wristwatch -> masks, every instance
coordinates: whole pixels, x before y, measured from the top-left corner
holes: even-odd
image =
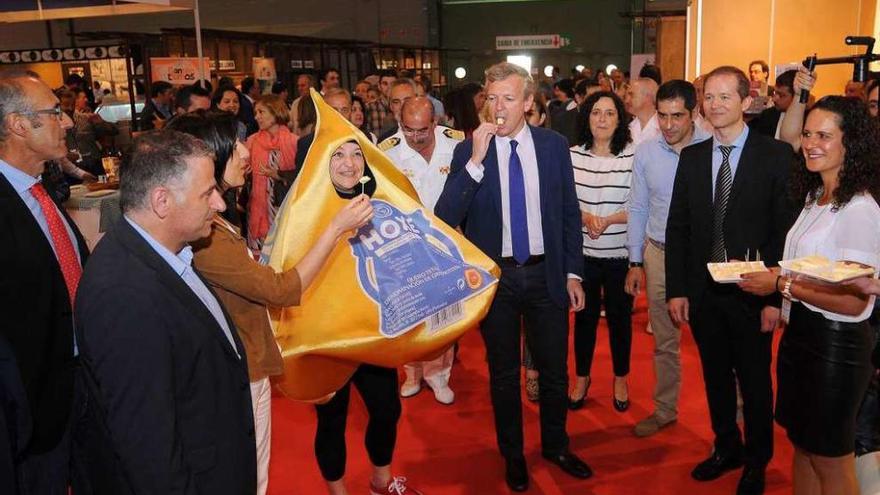
[[[636,267],[641,268],[645,265],[644,264],[643,262],[629,262],[629,268],[634,268]]]
[[[791,286],[792,288],[793,279],[789,277],[786,280],[781,291],[783,297],[788,300],[792,300]]]

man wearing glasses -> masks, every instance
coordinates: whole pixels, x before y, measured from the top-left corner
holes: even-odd
[[[6,367],[0,379],[0,396],[6,397],[0,407],[0,423],[5,423],[13,434],[0,436],[0,459],[15,459],[16,487],[11,493],[36,494],[66,494],[71,473],[71,433],[84,408],[85,392],[78,362],[72,315],[76,290],[87,254],[87,247],[75,224],[50,196],[40,179],[46,161],[60,159],[68,153],[64,134],[74,124],[61,110],[59,101],[47,85],[33,73],[16,71],[0,73],[0,225],[3,231],[0,256],[5,271],[0,281],[0,314],[4,314],[4,323],[0,327],[0,341],[7,343],[18,367]],[[0,470],[7,473],[9,466],[0,466]],[[0,492],[9,493],[5,484]]]
[[[385,128],[379,134],[380,149],[385,144],[393,143],[395,138],[399,141],[400,137],[400,130],[401,110],[404,103],[408,100],[416,96],[416,84],[412,79],[406,78],[397,78],[391,85],[389,92],[389,108],[393,115],[394,119],[393,124]]]
[[[412,97],[402,102],[399,114],[400,133],[404,139],[394,138],[386,140],[386,153],[394,164],[410,181],[417,192],[424,207],[432,212],[443,189],[448,175],[455,146],[465,138],[463,132],[436,125],[434,118],[434,106],[427,97]],[[454,402],[454,393],[448,386],[453,360],[453,349],[449,348],[443,355],[433,360],[409,363],[405,365],[406,379],[400,391],[401,396],[405,398],[413,396],[420,392],[423,379],[433,391],[437,402],[448,405]],[[389,147],[387,143],[394,143]]]

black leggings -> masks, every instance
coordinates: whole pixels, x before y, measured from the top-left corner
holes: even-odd
[[[577,376],[583,377],[590,376],[602,303],[604,303],[608,328],[614,376],[625,376],[629,374],[632,332],[631,321],[633,298],[624,291],[625,281],[628,270],[628,260],[624,258],[602,258],[584,257],[584,275],[582,284],[585,294],[585,309],[575,314],[574,346],[576,370]]]
[[[386,368],[363,364],[356,371],[352,377],[336,394],[329,402],[315,406],[318,420],[314,446],[316,458],[321,472],[324,479],[331,482],[341,479],[345,473],[346,455],[345,433],[351,385],[353,383],[357,388],[367,409],[369,418],[365,436],[365,445],[372,464],[376,466],[385,466],[391,463],[397,435],[397,425],[401,412],[400,398],[397,393],[398,377],[396,369]]]

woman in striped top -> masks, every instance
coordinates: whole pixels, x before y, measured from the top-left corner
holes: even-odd
[[[627,380],[630,362],[632,297],[623,290],[628,267],[628,253],[625,246],[627,215],[633,164],[633,149],[624,104],[617,95],[608,90],[591,94],[583,104],[590,121],[584,127],[583,144],[570,149],[582,219],[584,266],[583,286],[586,297],[586,308],[576,315],[574,344],[577,379],[570,395],[570,409],[581,409],[591,382],[590,374],[601,308],[604,304],[608,324],[614,374],[613,403],[616,410],[623,412],[629,408]]]

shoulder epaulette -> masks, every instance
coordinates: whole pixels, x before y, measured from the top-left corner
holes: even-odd
[[[443,134],[448,138],[453,139],[459,141],[463,141],[465,138],[465,133],[462,131],[450,128],[443,129]]]
[[[393,136],[382,141],[378,146],[382,151],[386,151],[398,145],[401,141],[399,137]]]

